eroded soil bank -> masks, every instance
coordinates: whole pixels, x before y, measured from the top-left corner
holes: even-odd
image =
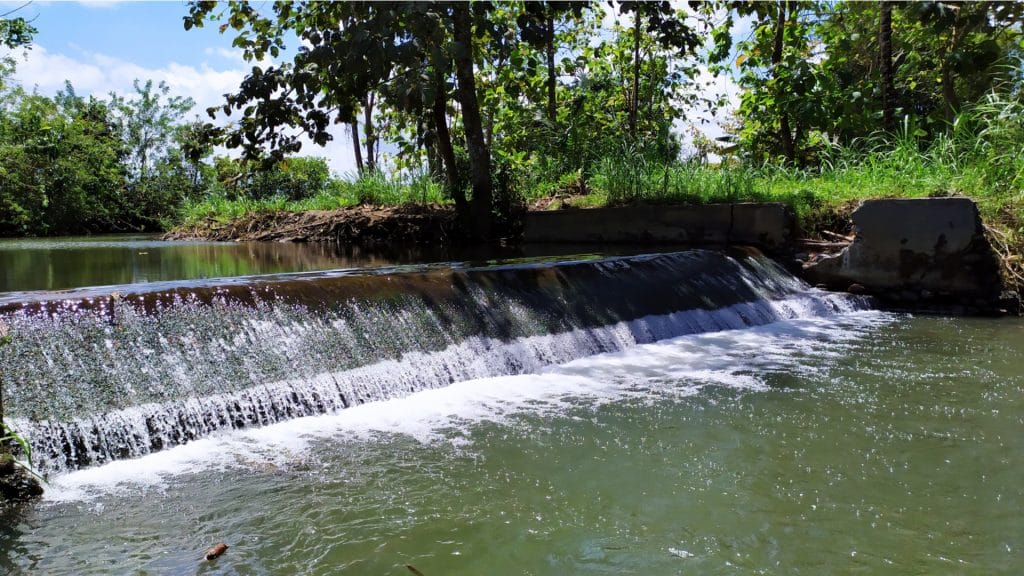
[[[434,205],[417,205],[409,204],[395,207],[355,206],[326,211],[290,212],[273,212],[248,215],[226,223],[212,219],[206,219],[174,229],[163,237],[169,240],[264,241],[293,242],[333,242],[365,246],[384,244],[459,243],[463,236],[453,208]]]

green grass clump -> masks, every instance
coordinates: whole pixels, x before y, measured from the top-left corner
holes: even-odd
[[[331,210],[360,204],[383,206],[399,205],[408,203],[437,204],[447,203],[442,186],[427,174],[421,172],[390,177],[378,172],[331,179],[326,189],[306,198],[290,200],[280,195],[264,199],[255,199],[244,196],[228,197],[225,193],[214,192],[197,201],[188,203],[182,208],[181,219],[186,225],[209,218],[221,222],[226,222],[250,215],[278,211],[296,212],[320,210]]]

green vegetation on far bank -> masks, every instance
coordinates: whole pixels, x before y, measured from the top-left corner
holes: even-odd
[[[756,164],[728,158],[721,164],[712,165],[694,160],[663,162],[625,155],[599,160],[591,175],[546,173],[539,169],[512,172],[511,185],[526,203],[550,210],[565,207],[589,207],[643,203],[697,204],[737,201],[779,201],[791,206],[811,233],[834,224],[833,213],[862,199],[887,197],[910,198],[962,195],[976,200],[985,220],[1017,242],[1024,236],[1024,146],[1024,103],[994,96],[958,115],[952,131],[926,142],[906,126],[890,137],[880,134],[846,145],[829,145],[820,152],[820,164],[802,169],[781,164]],[[414,177],[390,177],[374,173],[347,179],[330,178],[312,194],[302,198],[290,198],[280,193],[257,199],[244,195],[231,200],[221,193],[186,205],[181,216],[187,223],[207,218],[225,221],[256,212],[323,210],[358,204],[451,203],[443,195],[443,184],[422,173]]]
[[[210,218],[223,221],[258,212],[330,209],[357,204],[395,205],[407,202],[454,205],[468,232],[481,240],[503,236],[517,205],[540,207],[776,200],[790,204],[810,231],[842,226],[835,214],[862,198],[965,195],[978,201],[985,219],[1018,254],[1023,243],[1024,149],[1024,4],[1009,2],[710,2],[680,8],[668,2],[332,3],[190,3],[183,13],[186,30],[218,23],[253,66],[237,90],[207,112],[213,122],[190,119],[192,101],[171,95],[166,86],[138,81],[133,95],[79,96],[71,86],[51,97],[15,84],[16,52],[0,52],[0,235],[46,235],[163,229]],[[300,155],[300,136],[322,145],[336,137],[351,137],[358,173],[342,178],[330,173],[326,159]],[[26,48],[35,30],[22,19],[0,18],[0,45]],[[715,114],[725,136],[712,141],[695,127]],[[713,86],[721,80],[735,91],[733,103]],[[297,36],[304,47],[292,53],[282,48]]]

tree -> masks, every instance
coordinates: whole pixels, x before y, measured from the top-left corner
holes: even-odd
[[[452,8],[453,36],[453,57],[458,87],[457,97],[461,106],[467,147],[469,153],[473,199],[473,208],[472,212],[474,233],[477,237],[488,238],[491,234],[492,184],[490,151],[484,140],[482,124],[475,82],[473,36],[473,21],[469,4],[457,3]]]
[[[563,19],[570,26],[582,17],[583,11],[592,5],[588,2],[554,1],[526,2],[516,14],[516,23],[521,32],[521,39],[532,46],[543,50],[545,61],[545,73],[546,116],[549,122],[555,123],[557,119],[557,79],[558,69],[555,62],[555,55],[560,46],[556,45],[558,25]]]
[[[790,164],[804,164],[813,161],[814,149],[824,140],[825,132],[820,129],[832,114],[826,104],[827,96],[833,92],[836,80],[824,72],[820,62],[824,45],[819,34],[818,23],[829,6],[823,3],[793,0],[777,0],[773,2],[724,2],[705,9],[706,14],[717,8],[728,10],[728,15],[723,24],[711,32],[716,45],[709,53],[709,60],[714,70],[720,72],[729,69],[734,61],[740,73],[739,83],[743,89],[738,114],[740,118],[739,145],[756,162],[779,158]],[[736,44],[738,55],[732,60],[732,27],[735,15],[753,20],[753,31],[750,37]]]
[[[0,46],[4,46],[11,49],[29,45],[37,31],[28,20],[22,17],[7,18],[7,17],[28,5],[27,3],[19,7],[1,14],[0,15]]]
[[[111,94],[110,108],[115,112],[115,122],[128,149],[127,166],[135,184],[144,183],[150,176],[156,164],[160,162],[172,147],[175,135],[185,116],[195,104],[189,97],[171,96],[169,86],[162,81],[154,87],[152,79],[143,83],[136,79],[133,83],[134,94],[128,98]]]
[[[185,116],[195,104],[191,98],[170,95],[170,87],[164,82],[155,85],[151,80],[143,82],[135,80],[133,84],[134,93],[127,97],[111,94],[110,106],[112,123],[124,147],[123,163],[126,177],[126,197],[135,214],[128,218],[134,227],[156,229],[160,227],[159,220],[171,217],[175,208],[194,187],[189,183],[199,176],[195,165],[190,166],[180,149],[181,128]]]
[[[489,237],[492,206],[490,152],[483,137],[474,70],[474,30],[485,22],[492,5],[434,2],[360,3],[303,3],[281,2],[273,5],[273,16],[264,16],[247,3],[231,1],[223,12],[214,13],[214,2],[193,2],[185,22],[186,29],[203,25],[207,20],[224,19],[221,31],[231,27],[238,33],[233,44],[242,49],[247,60],[257,62],[267,54],[279,55],[289,34],[297,35],[303,43],[291,61],[264,69],[255,65],[236,93],[228,95],[222,110],[226,115],[236,110],[243,115],[234,129],[224,134],[228,147],[242,148],[249,157],[259,157],[267,145],[276,157],[300,149],[297,133],[304,133],[321,146],[331,139],[328,129],[331,122],[351,124],[371,93],[380,91],[395,109],[407,110],[433,110],[427,118],[439,139],[444,137],[438,112],[448,97],[448,90],[437,90],[451,69],[456,75],[456,97],[462,114],[472,182],[472,209],[468,210],[463,190],[450,190],[460,212],[469,217],[475,236]],[[445,165],[446,172],[454,174],[457,166]]]
[[[939,80],[944,107],[945,119],[949,122],[960,110],[964,101],[976,101],[997,76],[1005,76],[1005,72],[998,69],[999,63],[1010,64],[1004,60],[1008,47],[1012,50],[1018,49],[1024,15],[1024,5],[1017,2],[989,1],[958,2],[950,1],[928,1],[911,4],[908,9],[932,37],[919,39],[922,46],[929,45],[934,58],[938,60]]]
[[[633,51],[632,88],[629,103],[629,133],[632,138],[636,138],[638,113],[640,97],[640,81],[642,64],[641,53],[642,36],[646,33],[654,38],[657,45],[663,48],[675,51],[674,57],[681,59],[701,44],[700,40],[696,34],[686,23],[682,16],[675,11],[667,1],[647,2],[624,1],[618,4],[622,13],[633,13]]]
[[[926,140],[949,130],[953,114],[965,105],[978,102],[992,91],[1019,81],[1014,72],[1021,50],[1021,5],[1016,3],[992,2],[952,3],[882,3],[843,2],[825,5],[813,32],[824,46],[824,56],[818,64],[820,79],[828,79],[822,85],[821,99],[831,114],[823,118],[820,128],[837,141],[848,143],[883,128],[892,132],[898,118],[905,118],[911,131]]]

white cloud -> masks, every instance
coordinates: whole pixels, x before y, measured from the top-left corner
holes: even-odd
[[[230,69],[216,69],[205,63],[193,66],[172,62],[161,68],[147,68],[116,57],[82,51],[73,56],[52,52],[36,44],[27,54],[26,60],[18,63],[15,79],[28,89],[36,88],[42,93],[51,94],[64,87],[65,80],[70,81],[79,93],[104,96],[110,93],[130,94],[134,79],[166,82],[174,95],[189,96],[195,100],[198,108],[219,104],[223,94],[237,88],[245,73],[244,68]]]
[[[226,59],[231,61],[244,62],[242,49],[233,49],[222,47],[208,47],[204,49],[204,53],[208,56],[215,56]]]
[[[173,95],[191,97],[196,103],[193,113],[207,120],[206,108],[223,104],[223,94],[236,90],[250,68],[242,61],[240,52],[220,48],[206,51],[234,61],[226,67],[217,67],[206,62],[195,66],[171,62],[162,67],[148,68],[120,58],[80,50],[74,55],[52,52],[42,46],[34,45],[24,60],[18,62],[15,80],[28,89],[37,89],[41,93],[51,95],[63,88],[66,80],[70,81],[78,94],[105,97],[112,92],[122,95],[132,94],[134,79],[166,82]],[[304,138],[301,154],[326,157],[333,171],[340,173],[353,172],[355,168],[350,136],[339,126],[333,130],[334,140],[323,148]]]

